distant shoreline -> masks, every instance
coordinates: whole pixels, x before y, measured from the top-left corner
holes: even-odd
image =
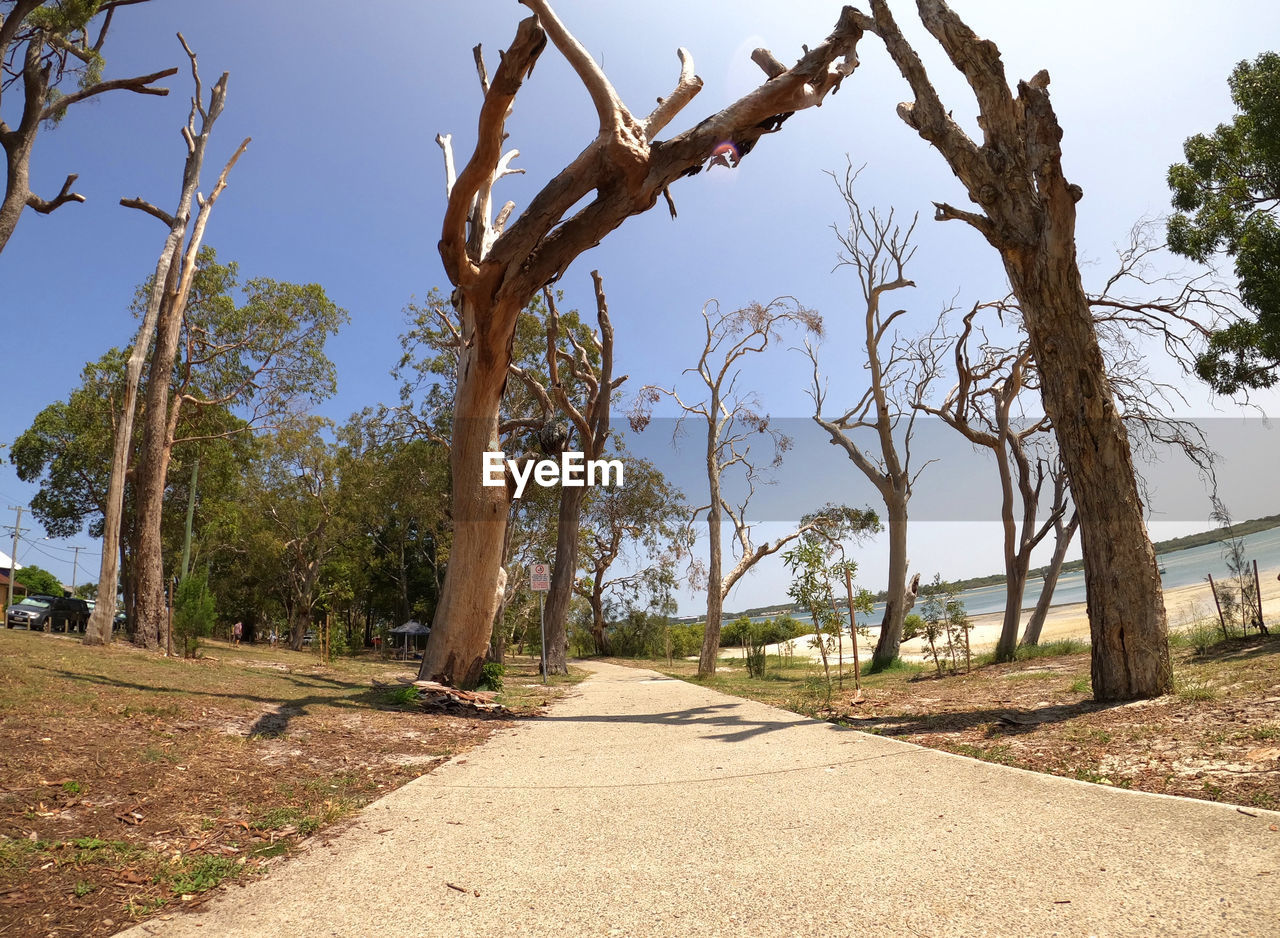
[[[1226,534],[1241,537],[1280,527],[1280,513],[1198,533],[1155,542],[1153,546],[1158,556],[1220,542]],[[730,621],[744,616],[752,618],[764,615],[795,614],[799,604],[785,603],[757,607],[739,612],[724,612],[723,621]],[[1003,585],[1007,581],[1004,572],[955,581],[954,586],[958,591]],[[1075,560],[1063,564],[1061,575],[1083,570],[1083,560]],[[1043,575],[1047,567],[1038,567],[1028,571],[1028,583]],[[676,622],[702,622],[704,617],[700,615],[673,618]],[[883,591],[874,596],[875,602],[885,602],[886,595]],[[838,607],[846,604],[837,599]],[[1031,606],[1023,610],[1028,611],[1035,607]]]

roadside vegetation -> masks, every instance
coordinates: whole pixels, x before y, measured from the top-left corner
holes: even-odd
[[[426,713],[396,691],[417,665],[372,656],[336,657],[325,667],[316,653],[207,641],[197,659],[160,658],[124,643],[97,650],[63,635],[0,630],[0,851],[0,935],[109,935],[149,915],[197,906],[223,883],[261,876],[313,838],[327,839],[360,807],[480,743],[507,719]],[[540,684],[534,659],[509,657],[498,700],[520,717],[535,715],[583,672]]]

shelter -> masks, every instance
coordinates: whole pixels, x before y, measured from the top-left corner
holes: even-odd
[[[390,630],[390,635],[403,636],[403,643],[401,651],[406,658],[411,654],[410,644],[412,640],[412,651],[417,652],[425,648],[426,639],[432,628],[415,620],[410,620],[405,623]]]

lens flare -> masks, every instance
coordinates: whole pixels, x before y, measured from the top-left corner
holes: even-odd
[[[717,145],[714,150],[711,161],[712,165],[719,164],[731,168],[736,166],[740,159],[740,154],[737,146],[731,141],[726,141]]]

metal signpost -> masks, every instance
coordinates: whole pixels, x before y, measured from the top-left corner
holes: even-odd
[[[546,563],[535,563],[530,566],[530,588],[539,594],[541,663],[542,679],[543,683],[547,684],[547,659],[545,641],[545,623],[543,601],[543,593],[550,590],[550,566]]]

